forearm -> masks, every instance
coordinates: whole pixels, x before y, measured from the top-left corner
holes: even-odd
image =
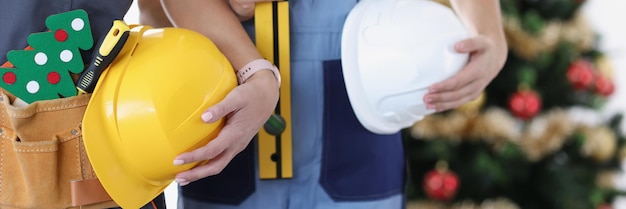
[[[450,0],[453,8],[458,15],[466,25],[474,34],[486,36],[491,38],[498,43],[506,43],[502,27],[502,21],[499,0]],[[505,44],[497,44],[501,46]]]
[[[232,64],[235,70],[239,69],[252,60],[261,58],[261,56],[248,36],[242,26],[238,18],[232,10],[226,0],[187,0],[183,3],[178,0],[162,0],[163,5],[171,21],[176,27],[187,28],[201,33],[211,39]]]

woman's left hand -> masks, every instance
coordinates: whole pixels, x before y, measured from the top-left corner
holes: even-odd
[[[272,72],[268,70],[264,70],[258,72],[244,83],[233,89],[223,100],[211,107],[201,116],[205,123],[212,123],[221,118],[225,119],[225,125],[217,136],[204,146],[188,152],[180,154],[174,161],[175,165],[206,161],[208,162],[183,172],[178,173],[175,180],[182,186],[186,185],[201,178],[218,174],[225,168],[236,155],[246,148],[254,136],[267,120],[272,113],[277,103],[279,95],[278,84]]]

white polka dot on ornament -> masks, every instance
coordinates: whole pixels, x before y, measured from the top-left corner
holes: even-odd
[[[70,62],[73,58],[73,53],[69,50],[66,49],[66,50],[61,51],[60,55],[60,59],[64,62]]]
[[[40,88],[39,84],[38,82],[33,80],[34,81],[29,81],[26,86],[26,90],[30,93],[33,94],[38,92]]]
[[[48,59],[46,54],[42,52],[40,52],[36,54],[34,58],[35,63],[39,65],[45,65],[47,63],[47,59]]]
[[[76,31],[80,31],[84,28],[85,24],[83,20],[79,18],[76,18],[72,20],[71,25],[72,29]]]

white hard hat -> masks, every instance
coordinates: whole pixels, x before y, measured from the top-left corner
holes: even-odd
[[[460,70],[467,63],[468,55],[456,52],[453,47],[457,42],[470,37],[470,33],[452,9],[430,0],[362,0],[353,9],[348,16],[344,25],[342,39],[342,64],[345,83],[350,102],[359,121],[369,131],[380,134],[390,134],[412,125],[434,111],[426,109],[423,99],[430,85],[450,77]]]

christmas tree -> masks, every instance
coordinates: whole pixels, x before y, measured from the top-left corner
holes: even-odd
[[[407,195],[410,208],[491,208],[576,209],[610,208],[613,198],[623,193],[614,187],[613,176],[620,171],[621,161],[626,154],[625,138],[619,127],[623,116],[615,115],[607,118],[600,114],[603,105],[615,89],[608,60],[597,47],[600,36],[594,33],[586,23],[581,10],[585,0],[557,0],[549,1],[527,0],[500,0],[505,31],[509,48],[508,60],[501,72],[486,89],[479,98],[457,109],[431,115],[405,131],[405,142],[409,169]]]
[[[25,102],[30,103],[35,101],[75,96],[77,91],[70,73],[80,74],[84,69],[84,64],[79,49],[86,50],[90,49],[93,45],[92,33],[87,14],[84,10],[76,10],[49,16],[46,20],[46,25],[50,31],[35,33],[28,36],[29,47],[24,50],[12,50],[7,55],[8,62],[0,68],[1,81],[0,86]]]

